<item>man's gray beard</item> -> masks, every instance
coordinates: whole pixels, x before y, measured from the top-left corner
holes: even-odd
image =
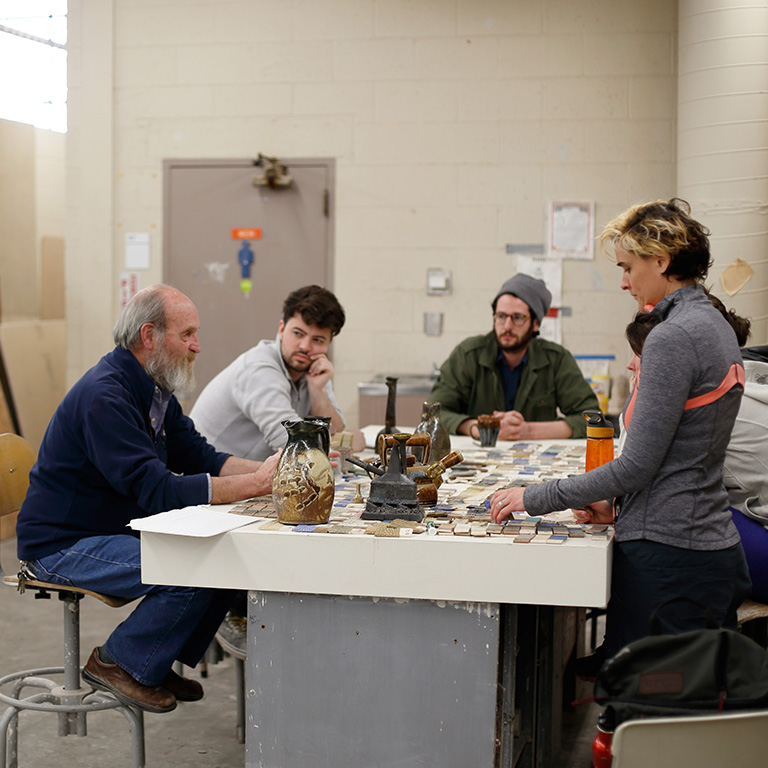
[[[184,358],[178,361],[171,359],[164,345],[161,344],[160,349],[146,358],[145,371],[155,383],[164,391],[174,393],[179,397],[184,398],[194,390],[196,385],[193,365]]]

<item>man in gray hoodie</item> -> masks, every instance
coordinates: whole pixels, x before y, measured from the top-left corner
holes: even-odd
[[[241,355],[222,371],[204,388],[192,409],[190,416],[199,432],[221,450],[243,458],[262,461],[287,443],[287,432],[280,422],[310,417],[329,417],[331,432],[342,431],[346,423],[335,399],[332,382],[334,367],[327,355],[332,340],[340,331],[345,321],[345,312],[332,292],[315,284],[294,290],[285,300],[276,339],[262,341]]]

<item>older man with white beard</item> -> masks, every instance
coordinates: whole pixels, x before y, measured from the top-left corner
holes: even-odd
[[[44,580],[73,585],[121,597],[143,598],[128,618],[90,655],[82,677],[96,688],[109,690],[123,702],[153,712],[170,712],[178,701],[197,701],[204,695],[200,683],[181,677],[171,669],[176,660],[195,667],[214,635],[233,596],[227,591],[148,585],[141,582],[139,538],[126,525],[132,519],[190,505],[233,502],[270,492],[276,456],[259,463],[216,451],[194,428],[192,421],[184,415],[174,394],[194,387],[193,361],[200,350],[198,313],[190,300],[171,286],[155,285],[140,291],[124,308],[113,331],[116,348],[97,363],[69,391],[57,409],[44,436],[17,525],[18,555],[24,567]]]

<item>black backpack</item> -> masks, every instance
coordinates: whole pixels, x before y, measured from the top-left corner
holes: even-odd
[[[753,640],[732,630],[710,627],[673,635],[654,634],[629,644],[603,665],[597,676],[595,687],[596,699],[606,706],[606,714],[615,727],[627,719],[713,713],[731,710],[768,708],[768,652]],[[652,619],[652,631],[659,629],[657,623]]]

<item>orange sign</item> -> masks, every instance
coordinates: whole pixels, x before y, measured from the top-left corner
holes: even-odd
[[[232,239],[253,240],[262,238],[262,232],[261,228],[233,228],[231,231],[231,235]]]

